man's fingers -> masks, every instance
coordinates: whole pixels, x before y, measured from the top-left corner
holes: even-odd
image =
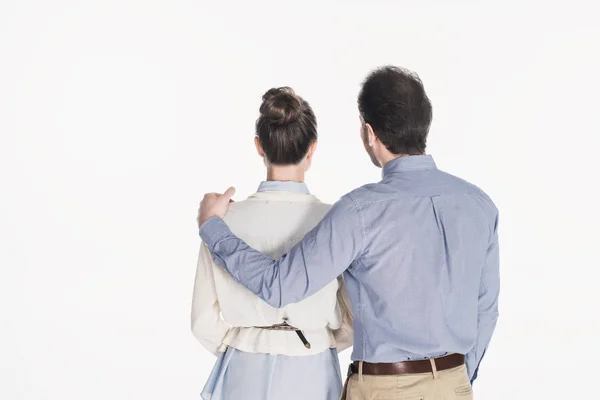
[[[203,196],[203,200],[207,200],[211,198],[216,198],[220,196],[221,196],[221,194],[213,192],[211,193],[207,193]]]
[[[223,201],[225,201],[230,202],[230,201],[232,197],[235,193],[235,188],[233,187],[229,187],[221,197],[223,197]]]

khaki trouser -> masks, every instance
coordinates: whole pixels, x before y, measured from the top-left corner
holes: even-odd
[[[436,371],[433,364],[434,373],[409,374],[385,376],[362,375],[362,362],[359,366],[359,373],[351,375],[347,380],[340,400],[447,400],[451,399],[464,400],[473,400],[473,395],[465,365],[442,371]]]

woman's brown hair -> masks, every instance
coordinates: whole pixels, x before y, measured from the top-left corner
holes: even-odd
[[[260,116],[256,122],[256,133],[268,161],[276,165],[287,165],[300,163],[307,153],[311,144],[317,139],[317,125],[316,118],[309,103],[294,93],[290,87],[281,87],[268,90],[262,97],[263,102],[260,107]]]

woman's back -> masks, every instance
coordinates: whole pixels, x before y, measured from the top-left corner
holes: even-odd
[[[337,343],[332,331],[341,329],[343,320],[342,305],[338,305],[338,291],[341,280],[334,281],[318,292],[301,302],[279,309],[270,306],[234,280],[218,265],[210,259],[216,294],[222,319],[230,327],[220,345],[233,347],[247,352],[291,355],[296,356],[316,354],[330,347],[348,347],[350,343]],[[257,192],[246,200],[232,204],[225,219],[232,230],[250,246],[276,258],[287,252],[292,247],[324,217],[330,206],[319,201],[316,197],[309,194],[304,183],[284,182],[277,182],[279,190],[270,190],[275,182],[264,182]],[[284,322],[302,330],[311,348],[306,347],[293,331],[281,331],[256,328],[280,324]],[[204,328],[199,326],[195,328],[199,335]],[[349,331],[350,326],[344,326],[345,331]]]

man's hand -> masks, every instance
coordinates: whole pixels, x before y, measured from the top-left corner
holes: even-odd
[[[203,199],[200,203],[197,217],[198,227],[201,227],[204,222],[213,216],[224,217],[227,211],[230,202],[233,202],[232,197],[235,193],[235,188],[230,186],[224,194],[210,193],[205,194]]]

